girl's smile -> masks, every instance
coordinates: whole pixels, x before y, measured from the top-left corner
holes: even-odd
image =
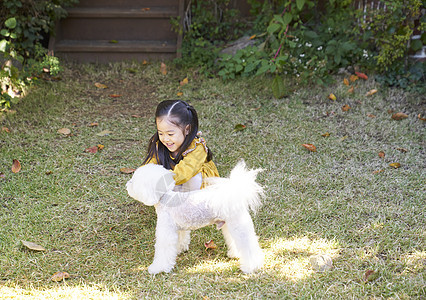
[[[156,121],[157,129],[160,142],[165,145],[170,152],[174,157],[178,152],[185,139],[186,135],[189,133],[189,129],[188,125],[184,130],[180,127],[176,125],[167,117],[157,118]]]

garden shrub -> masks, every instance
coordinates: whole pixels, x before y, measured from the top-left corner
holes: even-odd
[[[43,39],[54,31],[55,22],[59,19],[66,16],[66,7],[78,2],[78,0],[55,0],[51,1],[45,0],[4,0],[3,4],[0,8],[0,22],[1,26],[0,37],[0,60],[1,64],[0,75],[1,90],[0,99],[0,109],[10,108],[11,104],[16,101],[15,96],[23,92],[27,86],[31,83],[31,78],[37,76],[43,72],[48,72],[53,75],[57,74],[60,68],[58,59],[48,54],[46,49],[42,46]]]

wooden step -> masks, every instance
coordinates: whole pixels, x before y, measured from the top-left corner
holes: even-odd
[[[178,8],[168,7],[161,7],[139,8],[85,8],[80,7],[76,8],[71,8],[67,10],[68,14],[68,18],[169,18],[178,16]]]
[[[179,56],[179,50],[182,37],[172,29],[171,18],[183,17],[183,8],[184,0],[81,0],[77,6],[68,9],[68,17],[57,23],[55,35],[50,38],[49,47],[58,56],[84,62],[104,62],[134,59],[140,60],[149,59],[171,59]]]
[[[92,40],[88,41],[74,40],[62,40],[56,44],[57,51],[62,52],[112,52],[117,53],[121,52],[126,53],[134,52],[138,53],[143,52],[154,52],[175,53],[177,49],[176,42],[174,41],[154,41],[122,40],[112,42],[105,40]]]

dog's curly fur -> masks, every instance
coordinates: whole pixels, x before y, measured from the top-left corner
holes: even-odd
[[[221,228],[228,248],[228,256],[234,258],[240,258],[241,270],[246,273],[251,273],[262,267],[264,260],[264,254],[259,246],[253,223],[249,213],[250,209],[254,211],[260,206],[260,198],[263,194],[263,189],[255,180],[260,169],[247,170],[245,163],[241,160],[231,172],[229,178],[209,178],[208,185],[205,189],[188,192],[174,192],[175,185],[172,172],[159,165],[149,164],[141,167],[136,170],[131,180],[127,181],[127,191],[131,197],[147,205],[154,205],[157,215],[156,237],[154,261],[148,268],[149,273],[154,274],[171,271],[175,265],[176,257],[180,252],[188,250],[190,239],[190,231],[195,229],[214,224]]]

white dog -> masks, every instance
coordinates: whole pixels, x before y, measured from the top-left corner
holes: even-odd
[[[228,256],[232,258],[240,258],[241,270],[246,273],[251,273],[262,267],[264,260],[264,254],[259,246],[253,223],[249,213],[249,209],[255,211],[260,205],[260,197],[263,193],[263,189],[255,180],[260,169],[252,170],[247,170],[244,162],[242,161],[232,170],[229,178],[209,178],[208,185],[205,189],[188,192],[174,192],[175,185],[172,172],[159,165],[149,164],[141,167],[136,170],[131,180],[127,181],[127,191],[131,197],[149,206],[154,205],[157,215],[156,237],[154,261],[148,268],[149,273],[154,274],[171,271],[175,265],[176,257],[180,252],[188,250],[190,239],[190,231],[195,229],[214,224],[221,228],[228,248]]]

